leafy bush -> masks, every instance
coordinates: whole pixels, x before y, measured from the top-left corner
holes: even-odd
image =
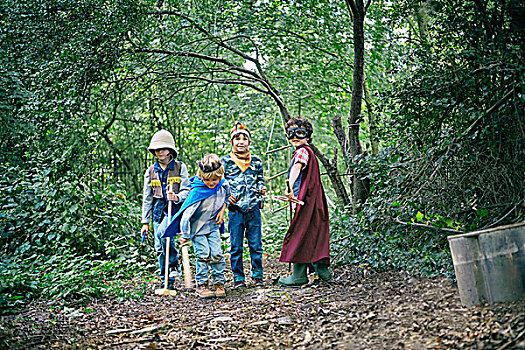
[[[369,158],[355,169],[371,180],[371,195],[367,202],[361,206],[356,214],[352,214],[345,210],[339,209],[330,217],[332,250],[335,264],[347,263],[362,265],[378,270],[404,270],[429,275],[441,274],[453,276],[453,269],[447,239],[447,232],[440,229],[449,223],[458,224],[454,220],[442,217],[437,214],[431,217],[440,219],[430,222],[424,218],[419,210],[421,205],[400,196],[401,191],[406,175],[407,164],[403,162],[400,154],[387,149],[379,157]],[[425,220],[426,228],[400,224],[400,222],[412,223]]]
[[[140,216],[138,204],[128,201],[125,190],[118,184],[105,186],[98,179],[84,175],[73,169],[64,169],[64,161],[56,158],[50,166],[42,167],[44,160],[35,158],[22,165],[0,164],[0,188],[3,195],[0,199],[0,228],[2,235],[0,258],[0,291],[2,307],[18,306],[36,297],[57,298],[71,302],[86,301],[92,298],[110,294],[123,297],[125,289],[119,287],[119,280],[127,280],[136,274],[140,275],[153,266],[146,264],[145,255],[153,253],[149,245],[144,245],[144,251],[139,250],[140,237],[136,220]],[[131,292],[129,296],[135,296],[138,292]]]
[[[276,213],[272,213],[269,201],[267,200],[265,204],[265,207],[262,211],[263,230],[262,239],[264,254],[273,257],[279,257],[281,251],[284,238],[289,226],[288,209]],[[282,202],[274,202],[272,204],[275,211],[282,203]],[[274,194],[269,193],[269,197]]]

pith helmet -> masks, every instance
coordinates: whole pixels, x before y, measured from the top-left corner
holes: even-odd
[[[175,159],[177,156],[177,152],[175,148],[175,144],[174,139],[171,133],[166,130],[160,130],[154,134],[149,145],[148,150],[155,156],[155,150],[162,149],[169,149]]]

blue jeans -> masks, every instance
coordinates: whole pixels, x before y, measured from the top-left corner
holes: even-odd
[[[244,236],[246,236],[250,250],[251,268],[251,278],[263,278],[262,256],[263,252],[262,246],[261,215],[260,210],[258,207],[248,212],[244,213],[240,211],[229,211],[228,217],[229,219],[229,229],[231,244],[231,265],[235,281],[245,281],[245,275],[243,269],[243,246]]]
[[[211,274],[214,284],[220,283],[224,285],[225,281],[224,271],[225,269],[225,260],[222,251],[220,233],[218,227],[217,229],[207,234],[194,235],[191,240],[193,244],[196,257],[196,282],[199,286],[208,283],[208,274],[209,270],[208,263],[211,267]]]
[[[166,229],[167,223],[167,217],[164,217],[161,223],[153,222],[154,230],[154,244],[155,250],[157,254],[158,263],[160,268],[160,276],[163,281],[165,277],[165,256],[166,238],[160,238]],[[175,238],[170,238],[169,261],[169,272],[176,271],[180,270],[178,258],[178,253],[177,249],[175,245]],[[168,278],[168,282],[172,282],[176,279],[172,278]]]

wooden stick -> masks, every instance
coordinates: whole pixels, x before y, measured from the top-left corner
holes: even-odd
[[[292,202],[289,198],[289,209],[290,223],[290,225],[293,218],[293,211],[292,206]],[[288,191],[292,193],[293,196],[293,192],[288,181],[288,179],[286,182]]]
[[[193,281],[192,274],[190,266],[189,255],[188,250],[189,242],[186,242],[186,243],[182,245],[182,258],[183,262],[184,278],[184,284],[186,289],[192,289],[193,287]]]
[[[272,215],[273,214],[283,210],[287,208],[288,208],[289,205],[288,204],[275,210],[271,210]]]
[[[270,181],[274,179],[287,173],[289,171],[287,170],[283,171],[282,172],[272,176],[265,179],[266,181]]]
[[[284,146],[271,150],[268,151],[264,154],[267,155],[281,150],[286,149],[290,147],[292,147],[292,145],[290,144],[285,146]]]
[[[168,286],[169,266],[170,244],[170,237],[166,237],[165,267],[165,278],[164,289],[168,291]],[[168,226],[171,221],[172,202],[168,199],[168,212],[166,228]],[[172,187],[171,183],[167,192],[171,192]]]
[[[165,268],[165,275],[164,288],[155,290],[155,294],[160,295],[168,295],[175,296],[177,291],[170,291],[168,288],[169,265],[170,242],[170,237],[166,237],[166,245]],[[167,224],[168,226],[171,222],[172,201],[168,200],[168,209]],[[173,184],[169,184],[168,191],[166,192],[171,192]]]
[[[272,126],[270,136],[268,140],[267,151],[268,153],[270,146],[270,144],[272,139],[275,123],[276,116],[275,115],[273,119]]]
[[[428,228],[444,231],[456,233],[460,234],[465,233],[465,232],[453,229],[436,227],[429,225],[418,223],[413,222],[415,223],[404,222],[402,221],[398,218],[396,218],[396,222],[405,225],[410,226],[414,226]]]
[[[288,197],[280,196],[275,196],[274,198],[278,200],[283,201],[289,202],[301,205],[304,205],[304,202],[294,198],[290,199]]]

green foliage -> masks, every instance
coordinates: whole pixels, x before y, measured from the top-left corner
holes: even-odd
[[[11,165],[7,164],[1,165],[0,186],[3,195],[0,200],[0,229],[2,233],[0,292],[4,306],[15,306],[36,297],[53,298],[58,297],[62,300],[72,302],[86,302],[89,298],[110,295],[122,297],[126,294],[119,281],[129,279],[133,274],[150,267],[144,263],[144,253],[138,250],[140,236],[137,231],[136,222],[139,215],[137,205],[127,200],[125,192],[121,186],[96,187],[97,179],[90,178],[73,169],[58,171],[62,162],[58,159],[51,163],[35,157],[24,164]],[[131,297],[137,293],[128,293]]]
[[[377,271],[381,271],[393,269],[407,271],[428,276],[440,274],[452,277],[454,273],[446,236],[438,231],[429,229],[416,229],[410,230],[400,227],[380,225],[372,225],[365,215],[371,215],[388,222],[388,218],[376,216],[382,208],[368,207],[356,216],[347,216],[347,213],[341,213],[331,220],[332,236],[332,248],[336,253],[334,259],[335,264],[346,263],[369,267]]]
[[[271,213],[271,205],[266,201],[264,210],[262,212],[263,228],[262,239],[265,256],[269,256],[277,258],[280,256],[283,241],[289,225],[289,211],[286,209],[276,213]],[[274,201],[272,204],[274,209],[277,209],[283,203]],[[268,196],[277,194],[269,194]]]
[[[517,221],[523,214],[520,205],[525,197],[525,150],[523,146],[523,112],[525,108],[525,66],[523,62],[523,42],[525,30],[516,23],[515,14],[524,11],[523,5],[510,1],[489,1],[482,5],[471,2],[454,1],[450,4],[434,3],[430,15],[432,25],[428,25],[428,40],[422,45],[406,45],[404,51],[412,57],[410,71],[407,63],[400,60],[392,88],[385,92],[384,108],[389,112],[384,137],[387,144],[395,146],[403,156],[414,160],[413,164],[407,167],[404,185],[400,193],[405,199],[414,202],[422,213],[431,213],[454,218],[465,224],[465,230],[474,230],[490,226],[511,210],[518,209],[501,224]],[[407,10],[413,5],[407,2]]]
[[[2,3],[0,38],[2,53],[0,57],[0,104],[2,128],[0,135],[0,185],[2,196],[0,200],[0,218],[2,271],[0,288],[2,307],[17,306],[37,297],[56,298],[69,302],[84,301],[105,291],[123,295],[125,289],[107,288],[113,278],[129,277],[124,271],[139,271],[146,267],[141,261],[144,252],[138,253],[137,221],[138,211],[136,203],[127,199],[127,190],[117,180],[104,177],[97,169],[104,169],[104,158],[95,153],[96,136],[101,130],[96,109],[90,102],[92,89],[101,79],[106,79],[115,62],[126,32],[138,21],[135,3],[128,1],[93,1],[81,3],[67,0],[63,1],[22,2],[10,1]]]
[[[135,283],[136,279],[146,280],[151,273],[151,266],[139,261],[145,257],[140,257],[138,251],[132,247],[128,247],[129,252],[121,254],[110,259],[102,258],[102,254],[86,254],[81,256],[68,253],[64,255],[56,254],[47,256],[38,254],[25,258],[17,256],[5,258],[0,264],[0,269],[2,273],[0,277],[0,313],[8,313],[22,306],[31,300],[39,298],[69,305],[89,303],[93,298],[114,298],[118,301],[133,298],[139,298],[144,295],[147,285],[143,283]],[[131,263],[135,265],[130,268]]]
[[[378,270],[404,270],[425,275],[445,274],[452,277],[453,269],[447,239],[448,232],[439,229],[453,220],[435,214],[430,217],[423,215],[416,204],[400,196],[406,173],[407,164],[400,161],[399,155],[390,153],[385,148],[381,156],[369,158],[354,170],[361,172],[371,180],[371,196],[354,216],[346,211],[338,210],[331,216],[332,249],[334,253],[334,262],[363,265]],[[430,227],[425,228],[402,224],[398,221],[409,223],[423,222]]]
[[[111,233],[119,233],[124,236],[133,234],[131,220],[138,210],[125,200],[125,192],[115,184],[101,190],[96,187],[96,179],[90,180],[73,169],[61,172],[42,169],[37,162],[31,161],[24,165],[28,170],[18,166],[2,165],[2,173],[0,180],[2,191],[6,195],[1,198],[3,237],[7,243],[4,249],[17,255],[24,254],[31,249],[44,254],[63,250],[73,250],[81,254],[88,252],[104,252],[107,247],[102,246],[103,237]]]

